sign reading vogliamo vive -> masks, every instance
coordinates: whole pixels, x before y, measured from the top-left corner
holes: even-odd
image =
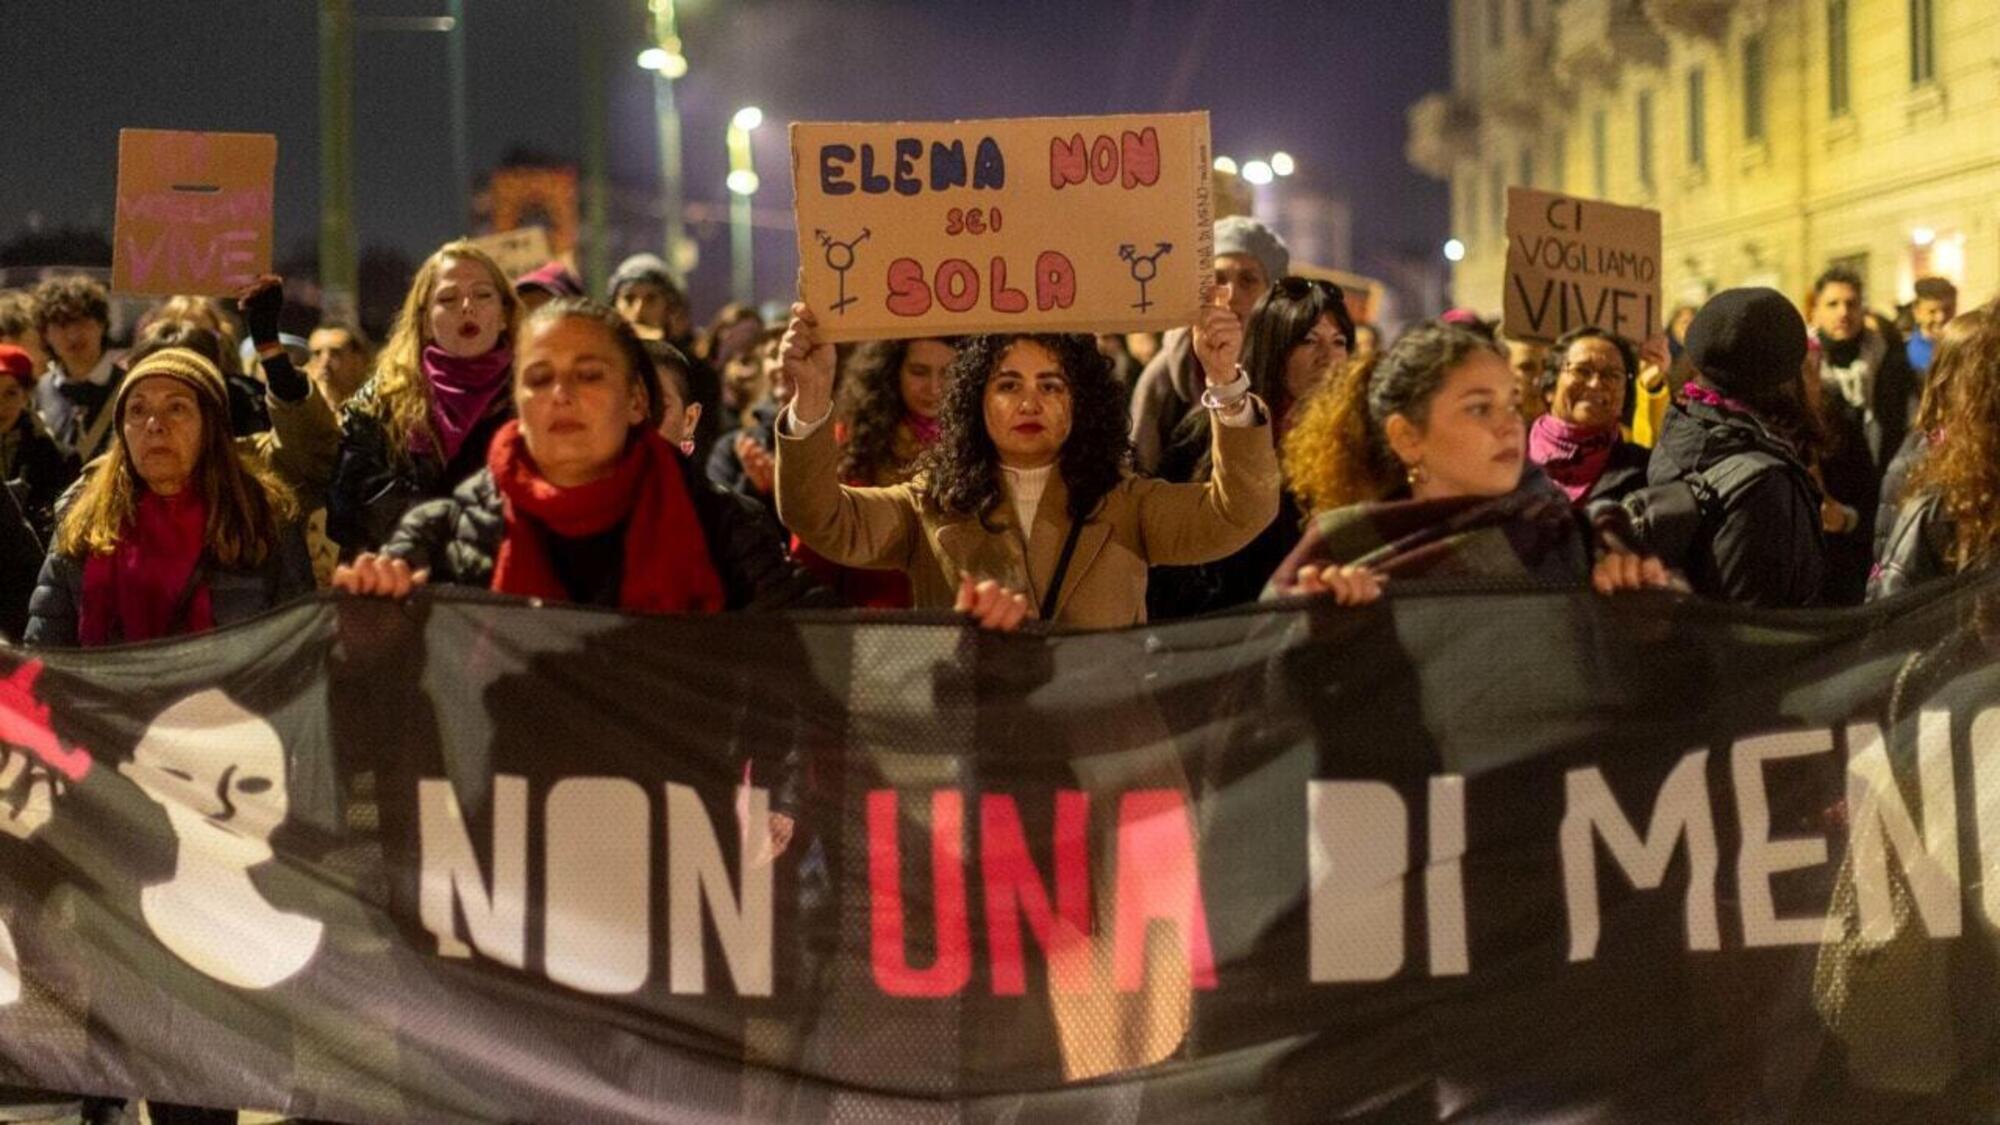
[[[1010,119],[928,123],[796,123],[790,129],[803,300],[818,313],[823,337],[836,341],[1004,331],[1108,331],[1158,329],[1191,323],[1201,301],[1212,258],[1209,127],[1207,113]]]
[[[113,290],[120,293],[166,295],[181,293],[225,295],[242,288],[271,267],[273,237],[273,191],[277,145],[275,135],[126,129],[120,131],[113,262]]]
[[[1639,342],[1657,330],[1661,300],[1660,266],[1662,239],[1659,212],[1519,187],[1508,188],[1504,330],[1509,338],[1550,343],[1578,327],[1593,326]]]

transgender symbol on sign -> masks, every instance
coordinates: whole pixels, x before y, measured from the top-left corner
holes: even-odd
[[[269,723],[212,688],[180,700],[154,719],[121,771],[166,811],[178,843],[174,875],[141,891],[141,912],[157,939],[184,962],[218,981],[245,989],[268,989],[294,976],[316,956],[325,927],[320,921],[273,907],[251,880],[250,869],[273,859],[270,837],[288,818],[285,748]]]
[[[1139,299],[1132,307],[1142,312],[1148,311],[1152,303],[1148,298],[1146,290],[1148,283],[1157,277],[1157,259],[1173,250],[1170,243],[1160,242],[1150,255],[1140,255],[1132,244],[1121,244],[1119,251],[1120,258],[1128,263],[1132,279],[1137,283],[1139,290]]]
[[[838,284],[838,298],[831,306],[832,311],[844,315],[844,308],[859,299],[846,295],[845,282],[846,272],[854,266],[856,259],[855,246],[870,237],[870,230],[864,227],[858,236],[845,242],[838,241],[828,232],[823,229],[815,229],[815,236],[820,240],[827,266],[836,272]]]

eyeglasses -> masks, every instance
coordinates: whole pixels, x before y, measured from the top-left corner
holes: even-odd
[[[1584,364],[1568,364],[1563,367],[1564,373],[1582,382],[1600,381],[1609,383],[1622,382],[1626,379],[1626,372],[1621,368],[1615,369]]]

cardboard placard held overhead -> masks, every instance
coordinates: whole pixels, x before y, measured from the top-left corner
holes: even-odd
[[[798,123],[791,130],[797,231],[805,301],[818,315],[823,337],[834,342],[1004,331],[1103,332],[1165,328],[1192,323],[1210,277],[1213,245],[1208,114],[1204,113],[1075,118],[1040,118],[928,123]]]
[[[492,256],[509,278],[515,278],[547,264],[554,256],[546,227],[532,225],[481,236],[470,239],[473,244]]]
[[[1509,339],[1551,343],[1572,329],[1593,325],[1637,343],[1660,330],[1662,232],[1659,212],[1518,187],[1509,187],[1506,218],[1507,249],[1503,330]]]
[[[227,295],[240,289],[271,268],[273,236],[273,191],[277,150],[275,135],[124,129],[119,133],[119,160],[114,237],[113,290],[118,293]]]

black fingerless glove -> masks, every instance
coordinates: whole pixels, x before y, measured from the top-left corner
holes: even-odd
[[[280,336],[279,321],[284,299],[281,285],[273,284],[256,290],[239,302],[239,308],[245,320],[251,341],[259,347],[278,343]]]

